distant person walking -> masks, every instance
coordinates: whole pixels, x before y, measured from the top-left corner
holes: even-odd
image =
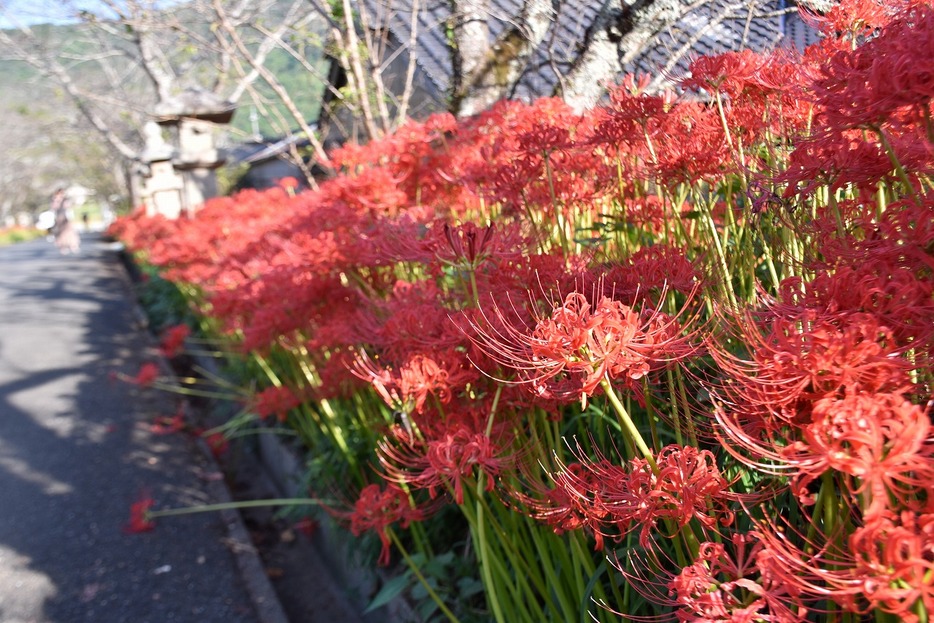
[[[69,215],[69,207],[67,197],[64,190],[60,188],[56,190],[53,196],[51,204],[51,209],[55,216],[55,223],[52,231],[55,242],[61,253],[66,254],[79,252],[80,246],[80,238],[77,230]]]

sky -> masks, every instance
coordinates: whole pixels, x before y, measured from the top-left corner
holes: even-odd
[[[78,8],[99,9],[99,2],[78,2],[47,0],[0,0],[0,27],[5,28],[15,27],[19,25],[30,25],[46,23],[67,23]]]
[[[46,23],[54,23],[59,24],[75,21],[73,16],[80,10],[88,10],[101,15],[106,15],[106,11],[103,7],[103,3],[96,0],[0,0],[0,28],[10,28],[22,25],[32,25]],[[156,5],[167,6],[174,4],[179,4],[182,0],[164,0],[155,2]]]

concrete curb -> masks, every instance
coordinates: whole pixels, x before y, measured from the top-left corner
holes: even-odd
[[[347,612],[341,623],[401,623],[421,620],[408,600],[401,594],[385,605],[366,615],[362,614],[363,609],[390,575],[366,566],[354,560],[347,548],[347,533],[326,512],[315,513],[319,527],[310,545],[312,550],[309,564],[326,567],[329,577],[318,579],[320,592],[332,594],[340,593],[337,599],[344,601],[337,609]],[[224,511],[223,517],[231,532],[232,542],[244,544],[235,551],[244,579],[257,612],[265,623],[289,623],[284,607],[266,572],[262,561],[251,541],[240,513],[235,511]],[[300,456],[275,435],[260,434],[253,449],[245,448],[259,464],[263,472],[258,478],[267,480],[280,497],[298,497],[306,495],[301,486],[302,461]],[[196,349],[186,347],[185,352],[197,366],[214,375],[223,376],[215,359],[193,353]],[[140,279],[141,273],[130,255],[122,250],[120,256],[130,282]],[[231,494],[225,483],[219,481],[216,494],[219,501],[231,501]],[[210,462],[222,473],[215,458],[204,441],[199,439],[199,444]],[[213,402],[204,410],[215,417],[220,415],[225,406]],[[142,323],[148,324],[148,320],[138,303],[136,307]],[[171,364],[163,358],[165,369],[171,371]]]
[[[290,623],[280,600],[265,570],[264,564],[250,537],[239,511],[231,510],[219,511],[228,533],[228,544],[237,562],[240,573],[259,621],[263,623]],[[155,343],[156,339],[150,329],[148,319],[136,296],[135,287],[140,274],[133,261],[125,251],[119,250],[116,256],[125,269],[121,274],[125,277],[127,289],[131,296],[134,312],[140,330],[148,334],[148,338],[154,352],[158,352]],[[206,482],[205,488],[217,503],[227,503],[235,501],[224,479]],[[196,439],[196,445],[209,465],[220,475],[223,471],[206,443],[203,439]],[[164,374],[174,376],[174,371],[169,361],[160,355],[159,364]]]
[[[278,595],[271,583],[259,554],[254,546],[239,511],[229,509],[220,512],[228,531],[229,545],[233,552],[246,588],[261,623],[290,623]],[[233,501],[230,491],[223,480],[207,483],[212,496],[220,503],[227,503]],[[221,470],[204,440],[198,439],[198,445],[201,451],[221,474]]]

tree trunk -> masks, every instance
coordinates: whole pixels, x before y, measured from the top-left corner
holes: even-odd
[[[617,76],[622,68],[646,48],[647,44],[666,27],[680,18],[695,3],[687,3],[680,0],[638,0],[620,9],[616,2],[606,2],[594,24],[588,30],[584,43],[583,50],[562,82],[560,95],[573,109],[582,110],[594,106],[606,90],[607,83]]]
[[[480,112],[508,94],[520,77],[534,51],[544,39],[552,22],[554,11],[550,0],[524,0],[522,11],[512,27],[504,31],[493,45],[489,45],[489,31],[486,22],[488,15],[480,15],[478,11],[479,0],[454,0],[455,31],[454,64],[454,85],[452,97],[452,110],[460,116],[468,116]],[[476,23],[471,31],[467,26],[482,19],[482,26]],[[468,18],[472,20],[468,25],[462,21]]]

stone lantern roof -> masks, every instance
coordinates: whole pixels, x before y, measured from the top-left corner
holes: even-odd
[[[181,93],[157,104],[152,114],[153,120],[162,125],[177,125],[181,119],[195,119],[220,124],[225,124],[230,122],[236,109],[236,104],[222,99],[214,93],[200,89],[187,89]]]

